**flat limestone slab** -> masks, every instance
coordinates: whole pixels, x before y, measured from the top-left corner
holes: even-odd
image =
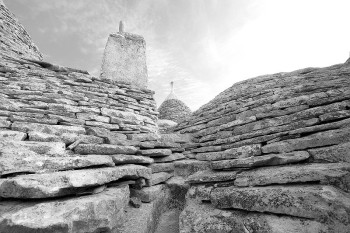
[[[123,154],[136,154],[137,150],[138,149],[132,146],[124,146],[105,144],[80,144],[74,149],[76,153],[81,154],[99,154],[104,155]]]
[[[33,173],[38,173],[52,171],[58,171],[75,169],[80,168],[85,168],[95,166],[106,166],[110,167],[115,165],[111,157],[107,155],[98,155],[76,156],[75,155],[69,156],[61,156],[63,155],[55,156],[50,156],[38,154],[32,151],[26,150],[20,151],[12,149],[11,150],[1,151],[2,153],[0,156],[0,162],[1,166],[0,175],[7,175],[11,174],[24,172]]]
[[[33,152],[41,155],[45,155],[49,156],[54,155],[62,155],[62,156],[66,155],[66,150],[65,143],[61,142],[44,142],[22,141],[6,141],[6,140],[0,142],[0,158],[2,153],[14,153],[18,154],[28,152]]]
[[[319,164],[297,165],[277,167],[268,167],[256,169],[254,170],[244,171],[237,175],[234,185],[243,187],[246,186],[262,186],[270,184],[302,183],[307,182],[320,182],[323,184],[330,184],[349,192],[350,190],[350,184],[349,180],[350,172],[350,163],[329,163],[325,164]]]
[[[317,148],[313,149],[309,149],[308,152],[311,154],[315,161],[320,162],[350,162],[350,142],[346,143],[333,146],[327,147]]]
[[[116,165],[125,164],[151,164],[155,161],[152,158],[144,156],[130,155],[118,154],[116,155],[110,155]]]
[[[331,186],[315,185],[297,185],[295,186],[278,186],[256,187],[241,188],[233,187],[217,188],[211,191],[210,199],[214,206],[221,209],[231,208],[247,210],[247,211],[266,212],[312,219],[328,223],[338,223],[346,225],[350,225],[350,218],[349,214],[350,208],[350,195]]]
[[[295,139],[291,139],[279,142],[269,144],[263,147],[262,148],[263,153],[286,152],[294,151],[309,148],[319,147],[323,146],[327,146],[344,143],[350,141],[350,132],[349,128],[342,128],[344,129],[331,130],[323,132],[316,133],[305,137]]]
[[[196,159],[199,160],[207,160],[211,161],[220,160],[224,160],[240,158],[246,158],[248,157],[261,155],[261,145],[259,144],[252,144],[254,145],[249,145],[236,148],[229,149],[224,151],[217,152],[201,153],[196,154]]]
[[[0,141],[9,140],[17,141],[21,141],[25,139],[27,136],[27,134],[22,132],[9,130],[3,130],[1,131],[0,132]]]
[[[154,185],[162,183],[166,181],[174,175],[166,172],[160,172],[158,173],[153,173],[147,183],[147,186],[154,186]]]
[[[143,155],[153,157],[163,157],[168,156],[172,154],[172,151],[169,149],[150,149],[146,150],[142,150],[141,153]]]
[[[151,178],[151,170],[146,167],[138,165],[122,165],[122,166],[103,168],[66,171],[51,173],[39,174],[23,175],[5,179],[0,179],[0,196],[6,198],[27,198],[25,199],[42,198],[57,197],[69,195],[77,193],[81,189],[89,187],[102,185],[126,177],[135,179],[141,177],[148,179]]]
[[[32,131],[44,133],[48,134],[61,135],[64,133],[85,134],[85,130],[83,127],[79,126],[75,126],[57,125],[51,125],[35,123],[23,122],[14,122],[11,127],[12,130],[15,130],[25,132],[30,132]]]
[[[155,163],[161,163],[172,162],[178,160],[186,159],[186,156],[182,155],[184,154],[178,153],[174,153],[168,156],[162,157],[155,157],[154,160]]]
[[[172,163],[155,163],[148,166],[148,167],[152,169],[152,173],[163,172],[167,172],[174,171],[175,167],[174,169],[174,164]]]
[[[176,176],[181,176],[186,177],[198,171],[206,170],[210,170],[211,168],[211,163],[208,161],[200,161],[193,159],[186,159],[188,160],[184,160],[174,161],[174,165],[175,169],[174,171]]]
[[[259,167],[264,166],[272,166],[286,164],[299,162],[305,160],[309,158],[309,153],[305,151],[298,151],[296,152],[287,153],[281,154],[271,154],[239,159],[226,160],[216,161],[212,162],[212,168],[220,170],[220,169],[241,168]]]
[[[316,221],[285,216],[279,216],[266,213],[250,213],[245,211],[233,210],[220,210],[209,204],[190,201],[180,215],[180,222],[179,224],[181,233],[196,233],[211,232],[230,233],[235,232],[239,233],[248,232],[290,233],[318,233],[322,232],[333,233],[347,233],[347,226],[341,225],[336,225],[330,226]]]
[[[231,181],[235,180],[235,179],[237,175],[237,171],[199,171],[187,177],[186,182],[189,183],[193,184],[198,183],[209,183],[216,182]]]
[[[0,203],[0,232],[23,233],[56,233],[60,232],[71,233],[89,233],[106,231],[110,231],[118,226],[123,222],[124,214],[129,198],[129,190],[127,185],[115,188],[110,188],[99,194],[70,198],[40,202],[35,201],[31,202],[4,201]]]

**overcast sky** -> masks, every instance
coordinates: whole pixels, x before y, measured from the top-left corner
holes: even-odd
[[[348,58],[350,49],[350,0],[176,0],[4,0],[5,4],[17,17],[25,27],[44,56],[45,60],[66,66],[88,70],[92,75],[99,75],[104,47],[109,34],[117,31],[119,19],[125,21],[125,31],[142,35],[146,38],[149,88],[156,91],[155,97],[159,106],[170,92],[170,82],[175,81],[175,94],[194,111],[234,83],[254,76],[285,71],[290,71],[301,68],[327,66],[343,62]]]

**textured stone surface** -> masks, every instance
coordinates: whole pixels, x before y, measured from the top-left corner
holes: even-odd
[[[3,3],[3,1],[0,1],[0,17],[4,23],[0,34],[2,39],[1,47],[0,47],[3,52],[8,55],[13,56],[23,56],[29,58],[40,60],[42,59],[42,55],[36,46],[31,39],[31,38],[27,32],[24,28],[16,18],[8,9]]]
[[[148,181],[147,179],[147,186],[151,186],[165,182],[167,180],[173,176],[174,175],[166,172],[160,172],[158,173],[153,173],[149,179]]]
[[[311,155],[315,161],[320,162],[350,162],[350,143],[343,143],[345,144],[333,145],[335,146],[326,147],[311,149],[308,150]]]
[[[265,146],[261,149],[265,153],[282,152],[286,152],[298,150],[315,147],[325,146],[348,142],[350,137],[350,132],[349,128],[343,128],[345,129],[333,130],[322,132],[316,133],[309,136],[298,139],[292,139],[280,142],[272,143]]]
[[[16,130],[24,132],[29,132],[33,131],[38,132],[49,134],[57,135],[61,135],[64,133],[85,134],[85,130],[83,127],[77,126],[73,126],[53,125],[49,125],[33,123],[23,122],[13,122],[11,129]]]
[[[257,167],[268,166],[272,166],[285,164],[296,163],[305,160],[309,158],[309,153],[305,151],[298,151],[296,152],[287,153],[279,154],[269,154],[260,156],[237,159],[217,161],[212,162],[212,167],[213,169],[217,169],[242,168]]]
[[[0,231],[3,232],[21,233],[25,232],[30,233],[55,233],[59,232],[76,233],[90,233],[106,231],[111,231],[121,225],[124,218],[124,214],[129,198],[129,191],[128,186],[114,188],[110,188],[103,192],[98,194],[79,197],[56,200],[52,200],[43,202],[21,202],[9,201],[1,202],[0,215]]]
[[[214,171],[199,171],[187,177],[186,182],[191,183],[209,183],[213,182],[232,181],[236,179],[237,173],[236,171],[218,171],[220,172]]]
[[[249,232],[290,233],[317,233],[324,232],[335,233],[339,232],[344,233],[347,231],[347,226],[341,225],[328,226],[316,221],[285,216],[279,216],[268,214],[247,213],[247,212],[236,210],[231,211],[229,210],[223,210],[217,209],[210,205],[210,204],[190,202],[182,212],[180,216],[180,228],[182,233],[200,233],[205,232],[216,233]]]
[[[173,163],[156,163],[152,164],[148,167],[152,169],[152,173],[163,172],[169,172],[174,171],[175,168]]]
[[[185,103],[178,99],[166,99],[160,106],[158,109],[159,113],[159,119],[164,119],[173,121],[177,123],[184,120],[192,114],[190,113],[192,113],[190,109]]]
[[[0,141],[11,140],[16,141],[20,141],[24,140],[27,136],[27,134],[22,132],[15,131],[9,130],[2,130],[4,131],[0,131]]]
[[[155,157],[154,160],[155,163],[174,162],[173,161],[186,159],[186,156],[182,155],[184,154],[178,153],[174,153],[170,155],[165,157]]]
[[[113,161],[116,165],[123,164],[151,164],[155,161],[153,159],[145,156],[128,155],[118,154],[116,155],[109,155],[112,157]]]
[[[256,156],[261,154],[261,148],[260,144],[252,144],[254,145],[249,145],[236,148],[229,149],[221,152],[203,153],[199,153],[196,155],[196,159],[201,160],[221,160],[239,158],[246,158],[252,156]]]
[[[102,154],[106,155],[121,154],[134,154],[138,151],[135,147],[131,146],[121,146],[117,145],[101,144],[80,144],[82,145],[78,145],[75,149],[75,152],[79,154]]]
[[[66,155],[65,144],[61,142],[43,142],[21,141],[9,141],[5,140],[1,142],[0,143],[0,152],[5,153],[5,152],[18,154],[28,152],[33,152],[38,154],[50,156],[51,155]]]
[[[232,187],[216,188],[211,193],[211,200],[214,205],[219,208],[236,208],[251,211],[275,213],[311,219],[331,224],[338,223],[349,227],[350,221],[349,217],[350,205],[350,195],[342,192],[331,186],[309,185],[303,186],[281,186],[240,188]]]
[[[350,163],[330,163],[328,164],[319,164],[299,165],[276,167],[271,167],[261,168],[254,170],[244,171],[237,175],[235,185],[240,186],[262,186],[270,184],[300,183],[311,182],[319,182],[323,184],[330,184],[335,186],[345,191],[350,192]]]
[[[174,162],[175,170],[175,175],[180,176],[186,177],[198,171],[206,170],[210,170],[211,168],[211,163],[207,161],[200,161],[192,159],[187,159],[189,160],[184,160],[176,161]]]
[[[149,187],[143,187],[143,188],[139,190],[130,188],[130,195],[133,196],[140,198],[142,202],[148,203],[153,201],[154,200],[159,197],[165,188],[165,185],[163,184],[160,184]]]
[[[118,33],[116,34],[111,34],[108,39],[104,52],[101,70],[101,75],[100,75],[102,79],[108,79],[130,84],[134,85],[140,88],[147,88],[148,79],[146,61],[146,53],[145,55],[146,47],[145,40],[140,36],[127,33]]]
[[[108,168],[90,169],[67,171],[51,173],[16,176],[16,177],[4,179],[0,179],[0,196],[10,198],[27,198],[25,199],[41,198],[56,197],[70,195],[76,193],[81,188],[95,186],[104,184],[118,180],[124,177],[132,177],[136,179],[139,177],[150,178],[151,174],[151,170],[143,166],[137,165],[125,165],[121,166]]]
[[[168,156],[172,154],[172,151],[169,149],[150,149],[148,150],[143,150],[142,149],[141,154],[145,156],[156,157],[163,157]]]

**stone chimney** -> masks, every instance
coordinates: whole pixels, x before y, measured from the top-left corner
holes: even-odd
[[[101,79],[107,79],[117,81],[123,83],[130,84],[137,87],[142,88],[147,88],[148,76],[147,72],[146,57],[146,44],[144,38],[141,36],[125,32],[124,22],[120,21],[119,26],[119,31],[114,34],[110,34],[104,52],[101,70]]]

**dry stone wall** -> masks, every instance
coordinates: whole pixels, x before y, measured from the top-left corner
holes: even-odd
[[[170,120],[178,123],[185,120],[191,115],[191,111],[188,106],[185,105],[181,100],[175,99],[166,99],[160,106],[158,110],[159,112],[159,119]]]
[[[0,43],[1,49],[2,54],[7,54],[13,56],[23,56],[27,58],[35,59],[40,60],[42,59],[42,55],[36,46],[32,41],[29,35],[23,27],[14,16],[8,9],[4,4],[3,1],[0,1]]]
[[[191,133],[193,137],[192,149],[188,148],[185,153],[192,158],[192,164],[201,163],[204,170],[190,175],[186,180],[191,186],[187,194],[187,204],[180,217],[180,232],[335,232],[348,232],[350,227],[350,93],[350,66],[346,63],[324,68],[308,68],[292,72],[261,76],[238,83],[220,94],[213,100],[196,111],[190,119],[179,124],[175,130],[182,133]]]

